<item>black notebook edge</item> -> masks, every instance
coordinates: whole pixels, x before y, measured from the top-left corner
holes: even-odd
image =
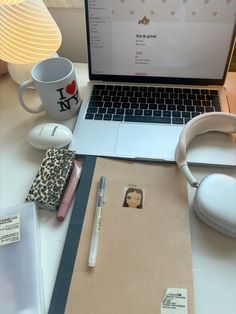
[[[84,162],[83,169],[78,187],[76,192],[75,199],[71,216],[63,249],[55,283],[49,308],[48,314],[64,314],[66,305],[68,295],[75,261],[79,242],[83,224],[85,213],[94,171],[96,163],[96,156],[86,156]]]

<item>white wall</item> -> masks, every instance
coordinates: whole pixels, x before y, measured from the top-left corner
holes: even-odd
[[[84,8],[60,8],[50,7],[48,8],[61,31],[62,35],[62,44],[58,52],[59,55],[67,58],[74,62],[87,62],[87,49],[86,36],[85,23]]]

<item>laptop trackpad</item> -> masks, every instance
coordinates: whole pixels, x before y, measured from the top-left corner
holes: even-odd
[[[115,152],[117,157],[121,157],[145,159],[150,159],[168,161],[175,161],[175,149],[178,142],[182,127],[177,126],[161,125],[146,124],[140,125],[128,123],[120,124]],[[187,158],[190,163],[216,165],[236,165],[236,147],[234,139],[229,135],[217,132],[210,132],[196,137],[189,146],[187,152]]]
[[[128,123],[120,124],[117,140],[116,148],[116,152],[117,156],[139,158],[149,158],[159,160],[167,160],[174,161],[175,148],[182,128],[174,127],[170,130],[169,126],[163,125],[159,125],[147,124],[139,125]]]

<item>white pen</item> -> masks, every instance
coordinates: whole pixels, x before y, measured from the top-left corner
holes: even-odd
[[[95,213],[93,227],[92,235],[91,239],[89,257],[88,262],[88,266],[90,267],[94,267],[96,263],[97,252],[99,239],[99,235],[101,223],[102,213],[102,208],[104,203],[106,184],[106,179],[103,175],[100,179],[98,189],[98,190]]]

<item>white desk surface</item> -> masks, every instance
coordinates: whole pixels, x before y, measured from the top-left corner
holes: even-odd
[[[0,197],[0,208],[14,206],[23,203],[35,175],[44,156],[44,152],[35,149],[29,146],[26,140],[26,136],[32,127],[45,121],[50,122],[44,113],[36,114],[30,114],[21,107],[17,99],[17,84],[13,82],[9,75],[5,75],[0,80]],[[193,271],[195,306],[195,314],[236,314],[236,241],[217,232],[200,222],[190,210],[193,265]],[[63,223],[58,223],[55,218],[55,213],[45,210],[39,210],[42,261],[46,309],[48,309],[57,273],[71,212],[71,210]],[[236,113],[236,73],[229,73],[226,83],[227,92],[232,112]],[[208,173],[221,172],[236,176],[236,169],[216,169],[212,167],[192,166],[192,170],[197,177],[201,178]],[[87,64],[76,64],[76,72],[79,86],[82,97],[88,80]],[[25,95],[31,103],[39,103],[34,90],[28,90]],[[193,190],[188,187],[190,207],[192,202]],[[75,120],[71,119],[65,123],[68,127],[73,127]]]

